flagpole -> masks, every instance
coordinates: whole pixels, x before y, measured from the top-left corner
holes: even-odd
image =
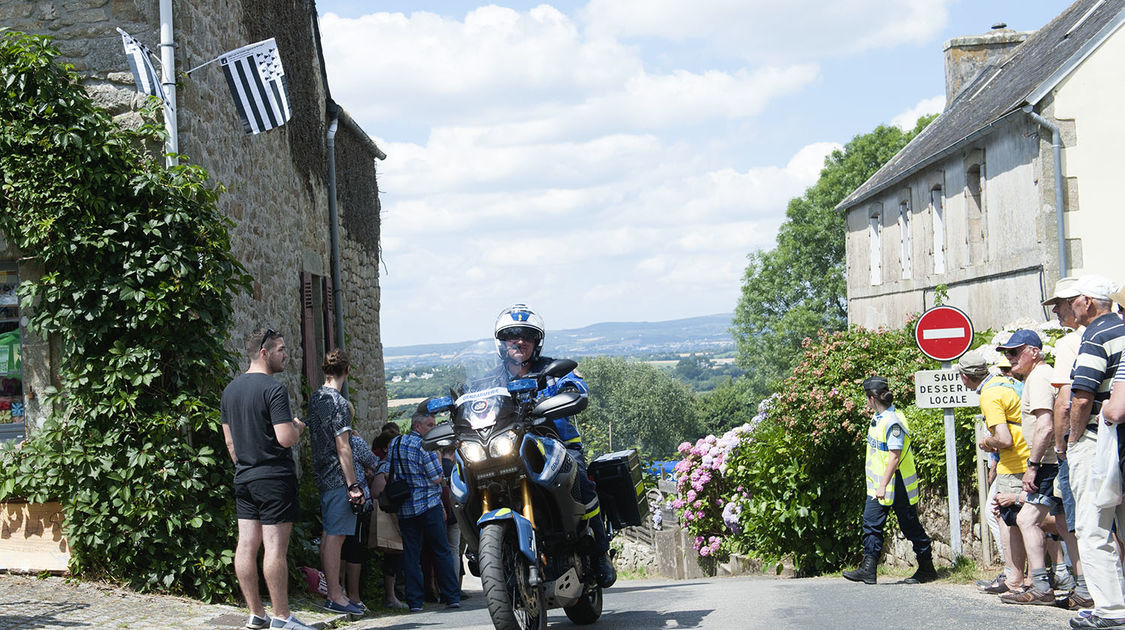
[[[175,48],[173,28],[172,0],[160,0],[159,10],[160,14],[160,39],[162,84],[167,99],[164,106],[165,124],[168,135],[165,145],[165,152],[170,155],[166,158],[166,165],[170,167],[178,165],[178,160],[176,156],[179,152],[176,104],[175,66],[174,50]]]

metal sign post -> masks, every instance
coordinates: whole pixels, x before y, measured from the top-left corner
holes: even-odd
[[[919,318],[915,332],[916,342],[920,350],[929,357],[941,361],[943,370],[949,370],[953,367],[951,362],[970,348],[974,332],[973,327],[967,315],[959,309],[948,306],[937,306],[928,310]],[[950,530],[950,544],[955,557],[961,555],[962,550],[956,447],[954,406],[944,405],[944,420],[948,499]]]

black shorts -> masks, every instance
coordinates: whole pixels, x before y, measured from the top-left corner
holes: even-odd
[[[296,522],[300,516],[298,493],[298,483],[295,476],[279,478],[269,478],[235,483],[235,493],[236,515],[238,519],[256,520],[265,525]]]
[[[1059,468],[1058,464],[1041,464],[1036,474],[1035,483],[1036,487],[1035,492],[1028,494],[1027,503],[1047,506],[1050,510],[1049,514],[1055,514],[1061,507],[1061,499],[1054,496],[1054,481],[1058,475]]]

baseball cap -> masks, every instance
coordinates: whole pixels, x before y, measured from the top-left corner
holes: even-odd
[[[1044,306],[1050,306],[1061,300],[1068,299],[1075,297],[1079,294],[1075,288],[1078,278],[1072,276],[1068,276],[1057,281],[1055,285],[1054,294],[1049,298],[1041,303]]]
[[[997,346],[998,349],[1011,349],[1026,345],[1042,348],[1042,341],[1036,332],[1028,329],[1021,329],[1014,332],[1005,343]]]
[[[983,356],[979,351],[974,350],[964,354],[955,365],[958,372],[967,376],[978,378],[989,375],[989,367]]]
[[[1117,293],[1121,287],[1108,278],[1098,275],[1085,275],[1078,278],[1075,288],[1078,295],[1083,295],[1094,299],[1109,300],[1111,294]]]

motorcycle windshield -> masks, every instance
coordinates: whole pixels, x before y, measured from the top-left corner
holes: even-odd
[[[507,420],[515,410],[515,406],[507,389],[502,387],[493,387],[463,394],[455,402],[455,420],[460,420],[462,425],[467,423],[470,428],[476,431],[493,428],[502,419]]]

